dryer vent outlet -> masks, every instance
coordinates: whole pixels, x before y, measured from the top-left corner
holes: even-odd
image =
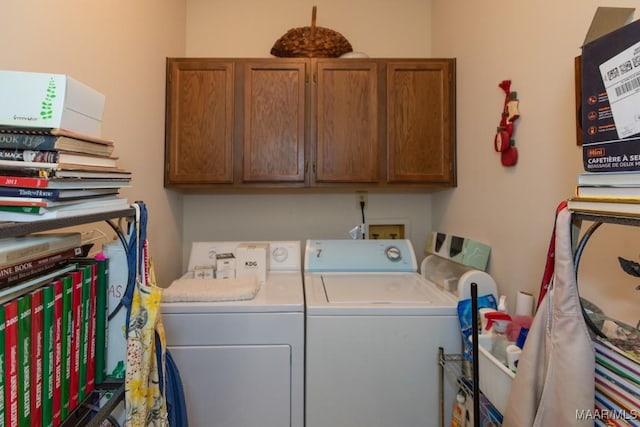
[[[369,239],[405,239],[405,228],[404,224],[368,224],[368,233]]]

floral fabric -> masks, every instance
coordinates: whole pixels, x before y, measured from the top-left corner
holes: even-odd
[[[138,280],[132,297],[127,344],[125,386],[126,427],[169,427],[166,399],[161,390],[161,384],[165,384],[164,378],[160,378],[164,372],[166,347],[164,330],[160,313],[160,306],[162,291],[156,284],[152,269],[146,269],[152,273],[145,276],[149,279],[143,281]]]

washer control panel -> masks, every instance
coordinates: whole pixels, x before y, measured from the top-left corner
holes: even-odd
[[[379,239],[363,240],[307,240],[305,250],[304,272],[417,272],[417,263],[414,251],[410,241],[406,239],[398,240]]]
[[[394,262],[399,261],[402,259],[402,253],[400,249],[396,246],[389,246],[385,248],[385,253],[387,257],[389,260]]]

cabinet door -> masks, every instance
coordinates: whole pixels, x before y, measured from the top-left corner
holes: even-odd
[[[316,183],[376,183],[379,178],[380,140],[378,123],[379,111],[378,64],[374,61],[336,60],[324,60],[318,59],[315,68],[312,107],[312,118],[315,117],[312,135],[315,139],[314,147],[314,177]]]
[[[387,63],[387,178],[389,183],[443,183],[455,185],[455,88],[454,83],[455,59],[427,59],[412,61]]]
[[[307,61],[298,61],[267,60],[244,63],[243,107],[242,178],[243,183],[260,182],[281,182],[304,183],[306,119],[306,75]]]
[[[165,159],[165,185],[231,183],[233,179],[234,77],[234,63],[229,61],[204,59],[196,60],[169,58],[167,62],[167,87]]]

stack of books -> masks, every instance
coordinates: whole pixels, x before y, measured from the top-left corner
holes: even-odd
[[[85,248],[82,244],[80,232],[32,234],[28,236],[3,239],[0,248],[0,299],[0,365],[5,368],[0,380],[6,400],[4,405],[0,405],[0,417],[10,425],[58,425],[89,397],[96,385],[105,381],[105,363],[108,281],[108,259],[83,258]]]
[[[573,211],[586,212],[597,214],[618,215],[640,217],[640,171],[622,171],[618,172],[584,172],[579,174],[574,196],[568,200],[568,208]]]
[[[44,129],[12,127],[0,125],[0,221],[31,221],[128,208],[127,199],[119,197],[119,189],[131,186],[131,173],[117,167],[116,158],[111,155],[115,145],[111,141],[54,128]]]
[[[619,425],[637,425],[638,411],[640,407],[640,361],[628,353],[622,351],[605,340],[599,339],[593,342],[596,351],[595,396],[595,405],[598,410],[618,415],[617,419],[629,421],[630,424],[623,423]]]
[[[114,155],[114,142],[101,136],[104,96],[93,89],[65,75],[6,71],[0,71],[0,93],[8,94],[0,99],[0,221],[24,222],[124,209],[129,206],[126,199],[119,197],[119,189],[131,186],[131,173],[118,167],[117,159]]]

